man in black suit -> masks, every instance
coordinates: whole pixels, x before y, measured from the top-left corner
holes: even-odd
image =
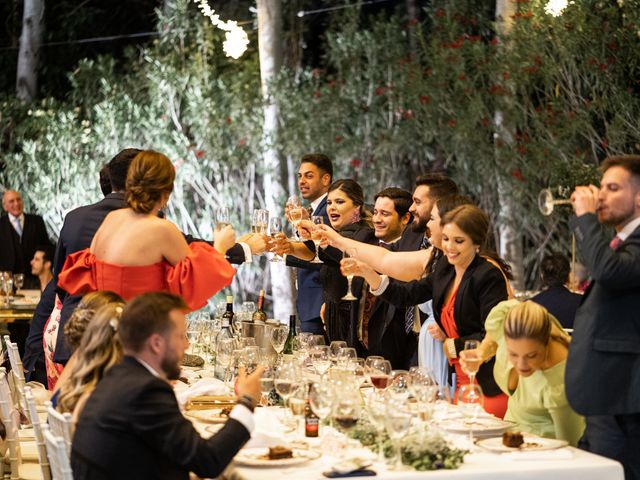
[[[576,312],[582,298],[582,295],[571,292],[565,285],[569,281],[570,265],[568,260],[563,254],[555,253],[544,257],[540,265],[540,273],[544,290],[530,300],[545,307],[561,324],[565,328],[572,330]]]
[[[296,305],[302,331],[317,334],[324,334],[324,326],[319,314],[323,301],[323,292],[319,277],[320,268],[322,264],[316,264],[301,260],[293,256],[286,256],[286,266],[297,267],[297,294]],[[302,157],[298,173],[298,184],[301,195],[304,199],[310,202],[310,211],[312,216],[323,216],[325,224],[330,224],[326,210],[327,193],[332,180],[333,168],[331,160],[324,154],[307,154]]]
[[[417,337],[413,331],[407,332],[405,319],[407,315],[405,308],[397,308],[393,305],[375,297],[369,293],[368,303],[372,305],[369,310],[365,307],[363,330],[367,332],[367,345],[369,354],[383,356],[390,361],[394,369],[408,369],[412,358],[417,346]],[[411,193],[403,189],[391,187],[383,190],[374,197],[373,221],[375,236],[380,241],[380,245],[394,251],[414,251],[420,248],[425,232],[419,232],[410,227],[413,217],[409,210],[413,202]]]
[[[51,245],[43,219],[37,215],[24,213],[24,205],[20,193],[14,190],[8,190],[3,193],[2,205],[6,214],[0,218],[0,259],[0,271],[7,271],[24,274],[24,289],[40,289],[38,277],[32,275],[30,263],[38,245]]]
[[[127,304],[116,326],[125,356],[122,363],[111,368],[105,375],[89,398],[79,417],[72,444],[71,463],[75,480],[138,479],[188,479],[190,471],[202,478],[212,478],[220,475],[239,450],[249,439],[254,426],[253,410],[260,395],[260,377],[263,371],[262,366],[249,376],[240,371],[237,384],[238,400],[223,428],[208,440],[203,439],[190,422],[181,413],[174,393],[169,381],[179,377],[182,358],[187,347],[185,313],[189,309],[180,297],[161,292],[142,294]]]
[[[572,340],[570,344],[565,376],[566,394],[570,404],[577,412],[586,416],[586,430],[580,445],[590,451],[618,460],[623,464],[627,480],[640,480],[640,359],[640,227],[640,155],[625,155],[610,157],[602,164],[603,175],[600,189],[594,186],[577,187],[571,198],[576,216],[569,221],[584,261],[592,277],[576,315]],[[617,234],[610,242],[600,225],[613,226]]]

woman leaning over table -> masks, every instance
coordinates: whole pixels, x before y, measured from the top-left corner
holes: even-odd
[[[323,263],[320,269],[320,278],[323,290],[324,304],[321,313],[329,340],[345,340],[349,346],[357,349],[360,356],[364,354],[364,348],[360,340],[359,330],[363,306],[363,280],[353,280],[352,293],[359,299],[355,301],[341,300],[347,291],[347,279],[341,274],[339,266],[343,255],[341,251],[333,247],[320,248],[319,256]],[[328,190],[327,203],[327,212],[332,228],[344,236],[365,243],[377,243],[371,223],[371,214],[364,209],[364,196],[361,186],[352,179],[341,179],[332,183]],[[315,247],[312,242],[289,242],[281,240],[276,243],[275,251],[279,254],[290,254],[305,260],[313,260]],[[300,231],[309,231],[315,227],[307,221],[302,221]]]
[[[492,251],[485,249],[489,230],[489,219],[483,211],[474,205],[461,205],[444,215],[441,221],[442,231],[442,251],[447,260],[438,262],[433,272],[422,279],[405,283],[386,279],[368,279],[373,293],[397,306],[406,307],[419,304],[432,299],[434,316],[437,324],[430,332],[436,339],[443,342],[445,354],[456,373],[456,386],[469,383],[469,378],[460,367],[458,355],[464,348],[465,341],[470,339],[481,340],[485,335],[485,318],[495,305],[508,298],[507,276],[509,272],[508,266]],[[499,417],[504,417],[507,405],[507,396],[500,390],[493,377],[493,359],[482,365],[476,377],[485,395],[485,410]],[[418,261],[421,257],[418,252],[414,252]]]
[[[585,427],[585,420],[569,406],[565,393],[564,384],[566,362],[570,337],[565,333],[560,324],[545,308],[531,301],[520,303],[516,299],[498,303],[488,315],[485,325],[487,333],[479,349],[481,357],[485,361],[495,356],[494,377],[498,385],[509,397],[505,419],[516,422],[521,430],[544,437],[563,439],[575,446],[582,435]],[[461,360],[463,364],[467,352],[461,352]]]

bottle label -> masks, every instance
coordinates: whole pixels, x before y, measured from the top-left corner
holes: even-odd
[[[305,417],[305,437],[317,437],[319,430],[319,420],[316,416]]]

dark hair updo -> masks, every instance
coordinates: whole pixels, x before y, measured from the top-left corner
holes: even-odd
[[[170,160],[164,155],[156,151],[146,150],[137,154],[133,160],[129,168],[126,183],[126,204],[137,213],[150,213],[163,195],[172,193],[175,176],[175,169]]]

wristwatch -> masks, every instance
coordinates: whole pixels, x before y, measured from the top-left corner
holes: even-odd
[[[253,413],[257,402],[255,401],[253,397],[247,394],[244,394],[237,399],[237,404],[243,405],[247,408]]]

